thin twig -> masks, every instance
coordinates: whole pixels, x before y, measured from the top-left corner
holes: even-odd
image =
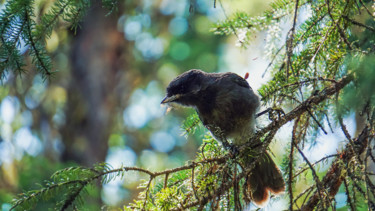
[[[166,175],[165,173],[164,185],[164,189],[167,188],[168,179],[169,173],[167,173]]]
[[[297,205],[297,200],[301,198],[303,195],[307,194],[305,198],[305,200],[310,193],[311,193],[315,186],[316,185],[311,185],[311,186],[307,188],[296,197],[294,198],[293,203],[293,204]],[[304,203],[303,201],[302,206]],[[297,209],[300,210],[300,209],[301,208]]]
[[[352,75],[348,75],[346,76],[345,76],[340,80],[328,87],[311,96],[300,104],[287,114],[278,119],[277,119],[254,134],[255,137],[261,137],[268,132],[272,130],[276,130],[288,122],[291,121],[307,111],[306,108],[311,108],[325,100],[339,91],[354,79]],[[252,143],[247,143],[243,146],[247,147],[252,145]]]
[[[320,43],[318,47],[315,51],[309,62],[307,63],[305,68],[307,69],[307,68],[315,59],[318,53],[328,37],[328,36],[332,29],[330,28],[329,28],[324,36],[322,41]]]
[[[241,41],[234,26],[230,23],[230,27],[233,31],[233,33],[237,38],[237,39],[241,44],[241,45],[243,44],[242,39]],[[224,15],[227,20],[229,19],[223,6],[221,0],[219,0],[219,3],[223,12]],[[215,1],[216,3],[216,0]]]
[[[349,21],[355,25],[366,28],[367,29],[371,31],[375,32],[375,28],[372,27],[361,23],[349,18],[348,16],[344,15],[343,16],[344,18]]]
[[[195,177],[194,179],[195,175],[194,177],[195,173],[195,167],[193,167],[192,170],[192,177],[191,181],[192,179],[191,183],[193,191],[195,197],[199,202],[199,198],[197,193],[196,190],[194,182]]]
[[[350,205],[352,211],[355,211],[356,210],[352,202],[350,195],[350,193],[347,181],[345,178],[343,181],[344,182],[345,190],[347,197],[348,204]]]
[[[4,30],[6,29],[5,26],[3,28],[1,32],[1,37],[2,45],[4,45],[8,52],[7,58],[3,61],[6,65],[3,66],[7,66],[7,64],[10,60],[11,56],[16,48],[17,43],[20,42],[20,37],[24,27],[25,27],[26,23],[27,20],[23,19],[21,28],[20,28],[17,33],[16,30],[13,29],[12,33],[16,33],[17,34],[16,37],[11,45],[9,46],[6,42],[4,38]],[[21,71],[22,71],[22,63],[20,63],[16,58],[15,61],[18,70]]]
[[[374,18],[375,18],[375,17],[371,11],[370,11],[362,0],[359,0],[363,7],[364,7],[368,14]]]
[[[341,113],[339,109],[340,107],[339,100],[338,102],[339,93],[336,93],[335,98],[337,113],[338,114],[337,117],[338,118],[341,129],[343,132],[345,136],[349,142],[352,149],[354,151],[355,144],[354,143],[351,136],[350,135],[345,124],[343,123],[343,119]],[[357,154],[356,156],[358,161],[361,162],[361,160],[359,156]]]
[[[331,154],[333,155],[329,155],[324,157],[317,161],[313,163],[312,162],[312,166],[314,166],[319,163],[325,160],[333,157],[337,157],[339,155],[337,154]],[[297,173],[294,175],[294,178],[298,176],[305,171],[309,169],[309,167],[307,167],[301,170]]]
[[[281,46],[274,55],[271,61],[266,68],[262,75],[262,79],[264,77],[268,70],[270,68],[277,57],[277,56],[285,46],[285,44]]]
[[[287,63],[286,66],[286,77],[289,78],[289,69],[292,69],[293,74],[295,73],[291,67],[291,57],[293,53],[293,48],[294,48],[293,44],[295,31],[296,24],[298,11],[299,0],[296,0],[294,12],[293,24],[292,27],[288,33],[287,39],[286,42]]]
[[[357,147],[356,151],[354,153],[349,142],[345,147],[345,148],[341,154],[341,156],[337,157],[333,163],[328,171],[328,173],[324,176],[322,181],[325,186],[324,186],[328,193],[327,197],[330,198],[335,196],[339,189],[345,177],[343,173],[345,166],[341,162],[347,163],[354,157],[358,154],[360,154],[367,148],[369,132],[369,128],[366,126],[358,137],[355,142]],[[313,210],[319,202],[319,193],[316,191],[313,196],[311,196],[306,204],[301,207],[301,210],[308,211]],[[351,171],[346,171],[349,173]]]
[[[26,24],[28,39],[30,43],[31,47],[33,50],[35,54],[35,56],[40,66],[44,71],[47,76],[51,75],[51,73],[48,68],[42,59],[39,51],[36,46],[36,44],[34,41],[34,39],[31,31],[32,31],[30,23],[26,23]],[[25,18],[26,20],[30,20],[30,15],[27,10],[26,8],[25,11]]]
[[[82,181],[82,182],[77,183],[81,186],[76,190],[74,191],[64,203],[60,210],[63,211],[69,207],[75,200],[81,192],[87,183]]]
[[[366,176],[365,174],[365,180],[366,188],[367,192],[366,190],[367,197],[366,198],[368,202],[368,206],[370,209],[371,205],[371,198],[375,197],[374,190],[375,188],[370,179],[367,174]],[[367,157],[369,156],[370,150],[369,151],[370,146],[367,146],[367,150],[365,159],[364,160],[364,164],[365,168],[364,171],[367,172],[368,170],[368,165],[367,161],[368,161]],[[371,197],[371,193],[370,195],[371,192],[373,197]],[[371,190],[373,191],[370,191]]]
[[[154,177],[152,176],[151,175],[148,183],[146,187],[145,197],[142,210],[146,210],[146,206],[148,198],[148,194],[150,186],[151,183]]]
[[[290,202],[289,209],[291,211],[293,211],[293,173],[294,149],[294,144],[296,141],[296,135],[298,124],[300,119],[300,115],[295,121],[292,132],[292,142],[289,157],[289,164],[288,185],[288,189]]]
[[[328,116],[326,112],[323,112],[323,113],[326,118],[326,120],[331,131],[331,133],[334,133],[331,123]]]
[[[301,155],[305,161],[308,165],[311,170],[313,176],[316,183],[316,188],[317,186],[319,196],[322,203],[324,209],[325,209],[324,200],[322,194],[323,190],[325,192],[324,188],[323,188],[320,180],[315,170],[310,162],[304,154],[300,149],[296,143],[292,142],[292,143]]]
[[[353,187],[355,187],[358,193],[359,192],[365,199],[366,197],[366,192],[362,189],[361,185],[362,186],[363,179],[355,175],[353,172],[349,171],[348,170],[347,174],[350,178],[352,181]],[[353,196],[355,196],[355,192],[353,192]],[[361,182],[359,185],[358,182]]]
[[[317,124],[318,126],[324,133],[326,136],[328,134],[324,128],[320,123],[315,117],[311,111],[309,110],[311,109],[307,109],[308,114],[310,115]]]
[[[271,96],[282,89],[285,89],[290,87],[299,85],[299,86],[307,84],[307,86],[309,82],[323,81],[326,82],[337,83],[337,81],[333,79],[329,79],[321,77],[317,77],[315,78],[308,78],[305,80],[295,82],[286,84],[274,90],[269,93],[267,93],[267,96]]]
[[[328,8],[328,13],[333,23],[335,24],[338,31],[340,35],[343,40],[347,45],[350,50],[352,50],[352,48],[351,44],[348,40],[343,30],[339,25],[338,20],[336,21],[333,16],[331,12],[330,4],[330,0],[326,0],[327,10]]]

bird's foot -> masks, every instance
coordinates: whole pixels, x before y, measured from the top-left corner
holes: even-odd
[[[232,158],[235,158],[239,153],[240,152],[238,147],[237,146],[232,144],[231,146],[230,144],[229,151]]]
[[[239,155],[239,151],[238,147],[233,144],[231,144],[227,141],[223,141],[222,143],[225,149],[228,150],[232,157],[235,157],[238,153]]]
[[[270,112],[269,113],[269,119],[273,120],[278,119],[280,119],[282,115],[283,117],[285,114],[285,112],[280,108],[272,108]]]
[[[257,114],[256,113],[256,117],[262,116],[264,114],[268,113],[269,117],[270,120],[272,121],[278,119],[282,118],[280,117],[286,114],[285,113],[281,108],[269,108],[265,110]]]
[[[232,158],[236,157],[239,153],[240,152],[238,147],[237,146],[233,144],[228,142],[226,139],[222,139],[222,141],[221,141],[226,151],[227,150],[228,150],[230,155]]]

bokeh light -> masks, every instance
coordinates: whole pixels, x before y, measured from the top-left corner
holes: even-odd
[[[163,63],[158,70],[157,74],[158,78],[161,82],[166,85],[178,75],[179,71],[177,67],[177,66],[172,63]]]
[[[183,0],[163,0],[161,4],[160,5],[160,10],[162,14],[166,15],[170,15],[174,14],[176,16],[183,16],[186,12],[187,11],[186,8],[188,6],[187,1]]]
[[[184,42],[178,42],[174,44],[173,44],[170,49],[170,54],[173,59],[180,61],[184,60],[189,56],[190,52],[190,48],[188,44]]]
[[[172,19],[169,24],[169,29],[170,33],[176,36],[178,36],[182,35],[187,31],[188,27],[188,23],[186,19],[181,17],[176,17]]]
[[[140,34],[142,30],[142,26],[141,21],[137,18],[130,18],[126,21],[125,25],[124,30],[126,38],[126,39],[131,40],[135,40],[135,39],[139,33]]]
[[[145,89],[139,89],[135,90],[130,98],[130,105],[124,110],[123,115],[124,123],[131,129],[135,129],[144,127],[149,121],[155,118],[159,117],[163,115],[163,108],[161,108],[160,103],[163,95],[159,87],[158,82],[152,80]]]
[[[46,93],[45,91],[47,84],[47,82],[43,80],[42,76],[40,75],[36,75],[38,76],[35,76],[33,81],[33,85],[28,91],[25,97],[25,102],[26,106],[30,109],[34,109],[39,105],[41,101],[44,97]]]
[[[30,128],[26,127],[22,127],[15,132],[14,137],[14,144],[16,145],[17,149],[20,149],[32,156],[36,156],[37,155],[42,151],[43,147],[43,146],[38,137],[31,132]],[[20,159],[22,158],[22,154],[18,154],[16,159]]]
[[[153,133],[150,138],[150,142],[153,148],[158,151],[160,152],[164,152],[166,153],[172,150],[176,144],[175,141],[174,137],[168,133],[160,131]]]
[[[149,117],[147,115],[147,110],[144,106],[140,105],[130,105],[124,112],[124,116],[123,114],[125,124],[130,128],[142,128],[147,122]]]
[[[133,150],[128,147],[110,147],[108,153],[106,160],[106,164],[107,163],[113,167],[116,168],[118,168],[122,166],[134,166],[136,162],[137,156]]]
[[[136,36],[135,43],[135,45],[137,49],[141,52],[146,61],[148,60],[152,60],[159,59],[162,55],[164,51],[163,39],[158,37],[154,38],[150,33],[144,32]]]
[[[3,122],[9,124],[14,120],[15,116],[15,115],[18,111],[19,107],[19,103],[17,98],[16,97],[6,96],[2,101],[0,105],[0,117]]]
[[[2,124],[0,130],[0,135],[2,139],[6,141],[10,141],[12,136],[13,132],[12,128],[10,124]]]
[[[0,164],[7,163],[11,163],[13,159],[13,155],[15,150],[14,146],[9,142],[7,141],[1,141],[0,144]]]

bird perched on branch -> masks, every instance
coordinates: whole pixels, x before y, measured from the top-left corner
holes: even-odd
[[[168,84],[166,97],[162,100],[161,104],[178,104],[195,108],[203,124],[224,147],[228,149],[238,149],[238,147],[248,142],[255,129],[255,115],[260,103],[258,97],[253,91],[245,79],[233,73],[207,73],[196,69],[185,72],[174,79]],[[282,174],[266,151],[259,158],[254,168],[248,176],[245,185],[252,201],[257,205],[261,207],[268,203],[270,192],[277,195],[285,191],[285,183],[283,179]],[[231,145],[228,140],[232,141]]]

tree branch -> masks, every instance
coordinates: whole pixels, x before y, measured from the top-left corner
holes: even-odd
[[[219,185],[218,186],[214,185],[210,188],[208,195],[198,196],[198,194],[194,193],[194,189],[192,193],[197,195],[195,200],[188,200],[180,205],[185,208],[187,208],[199,205],[202,207],[211,201],[225,194],[233,187],[234,181],[239,181],[246,177],[254,168],[257,160],[265,152],[279,128],[288,122],[291,121],[301,115],[328,98],[332,95],[338,92],[349,83],[353,80],[353,76],[349,74],[330,86],[311,96],[287,114],[276,119],[268,125],[257,132],[254,135],[249,142],[240,147],[240,154],[246,152],[249,148],[254,149],[258,147],[257,152],[254,156],[254,160],[247,168],[243,168],[234,178],[227,180]],[[145,201],[142,202],[144,209],[147,203],[147,197],[150,182],[156,177],[170,174],[185,170],[189,170],[193,171],[199,165],[210,163],[214,163],[218,164],[225,163],[233,159],[227,154],[222,156],[206,159],[202,156],[204,160],[198,161],[176,168],[157,172],[153,172],[142,168],[134,167],[126,167],[98,172],[94,175],[87,178],[74,180],[56,184],[45,188],[28,197],[17,200],[12,208],[12,210],[26,201],[36,199],[35,194],[39,195],[46,191],[60,186],[66,184],[80,183],[84,182],[87,184],[94,180],[99,179],[111,174],[128,171],[135,171],[142,172],[150,176],[150,180],[146,188],[146,195]],[[81,191],[80,190],[69,200],[74,201]],[[325,180],[322,183],[326,188],[327,184]],[[352,152],[344,152],[345,155],[349,153],[354,153]],[[258,146],[254,146],[254,143],[258,143]],[[192,180],[192,186],[194,188],[194,184]],[[261,137],[264,141],[260,141]]]
[[[307,109],[312,108],[328,98],[338,92],[353,80],[353,75],[349,74],[349,75],[345,76],[334,84],[324,89],[317,93],[312,95],[307,99],[288,113],[280,118],[272,122],[254,134],[257,140],[258,139],[263,136],[270,131],[277,130],[288,122],[291,121],[307,111]],[[245,144],[243,147],[244,148],[251,146],[254,142]]]
[[[342,163],[347,163],[353,158],[364,151],[367,146],[368,142],[368,138],[370,131],[369,127],[367,125],[358,137],[354,142],[356,147],[354,152],[350,143],[347,144],[344,150],[341,154],[341,156],[337,157],[324,177],[322,181],[323,186],[328,192],[328,198],[334,197],[337,193],[339,189],[340,185],[341,185],[345,178],[345,165],[342,165]],[[320,200],[318,191],[315,191],[308,201],[300,210],[307,211],[312,211],[316,207]]]

